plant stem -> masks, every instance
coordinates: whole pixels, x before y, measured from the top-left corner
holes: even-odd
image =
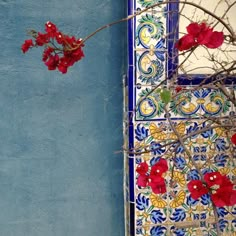
[[[199,9],[216,19],[219,22],[227,29],[231,36],[231,40],[234,41],[236,40],[235,35],[232,29],[219,17],[210,11],[203,7],[197,4],[192,2],[180,1],[163,1],[165,2],[158,3],[148,7],[129,16],[116,21],[110,23],[98,28],[98,29],[93,32],[87,36],[82,40],[80,44],[79,44],[71,50],[74,50],[81,46],[84,43],[89,39],[99,32],[107,28],[120,23],[128,21],[145,12],[147,12],[147,11],[165,4],[175,3],[178,4],[178,3],[183,4],[190,5]]]
[[[205,127],[194,132],[189,133],[188,135],[184,135],[182,138],[183,142],[184,141],[189,138],[190,138],[195,135],[200,134],[209,130],[219,128],[231,128],[235,126],[233,125],[228,125],[218,124],[220,125],[211,126],[209,125]],[[153,150],[154,151],[158,150],[165,147],[178,143],[179,143],[179,139],[172,141],[162,145],[159,147],[155,149],[142,151],[143,152],[137,152],[123,149],[126,151],[130,154],[137,155],[139,155],[149,153]]]

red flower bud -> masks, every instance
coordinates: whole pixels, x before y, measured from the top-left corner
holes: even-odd
[[[25,40],[24,45],[23,43],[21,48],[24,54],[26,52],[30,49],[29,48],[34,46],[33,43],[32,39],[27,39],[29,40]]]
[[[176,93],[180,92],[182,89],[182,87],[178,86],[175,88]]]

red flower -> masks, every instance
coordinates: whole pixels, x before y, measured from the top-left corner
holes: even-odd
[[[196,37],[198,37],[200,33],[206,30],[207,30],[208,26],[207,28],[206,22],[205,24],[204,22],[200,24],[193,22],[195,23],[190,23],[186,28],[188,33],[193,36]]]
[[[51,37],[55,37],[57,30],[57,29],[56,25],[49,21],[45,24],[45,30]]]
[[[204,44],[207,47],[213,49],[220,47],[223,44],[224,40],[224,36],[223,32],[221,32],[213,31],[211,35],[208,42]]]
[[[190,23],[186,28],[188,33],[178,40],[175,46],[179,51],[187,50],[192,48],[194,46],[200,45],[204,45],[209,48],[213,48],[212,49],[220,47],[223,43],[224,39],[224,35],[223,32],[221,32],[213,31],[213,28],[211,28],[205,23],[197,24],[199,23]]]
[[[203,185],[203,183],[199,180],[193,180],[188,183],[188,188],[190,192],[191,197],[196,200],[204,194],[208,193],[209,191],[211,192],[210,196],[215,206],[219,207],[228,206],[232,206],[236,204],[236,190],[233,189],[233,184],[230,180],[226,175],[222,175],[218,172],[210,172],[212,173],[207,173],[204,175],[204,179],[207,185],[207,187]]]
[[[210,172],[212,173],[207,173],[204,175],[204,179],[206,182],[209,188],[210,187],[211,187],[215,185],[224,186],[230,186],[232,189],[233,185],[230,180],[229,180],[227,176],[219,174],[221,173],[219,172]]]
[[[234,185],[229,179],[226,175],[222,175],[218,172],[213,172],[211,173],[207,173],[204,177],[205,180],[209,186],[212,186],[212,191],[211,198],[214,203],[217,207],[230,206],[236,204],[236,192],[233,188]]]
[[[233,190],[233,188],[229,186],[221,186],[216,192],[211,195],[211,198],[216,207],[232,206],[236,204],[236,190]]]
[[[65,72],[66,74],[69,66],[67,60],[68,62],[67,58],[63,57],[60,59],[60,61],[58,65],[58,70],[62,73],[64,74]]]
[[[168,165],[166,160],[162,158],[160,158],[160,159],[157,163],[152,166],[150,176],[153,175],[163,176],[161,175],[164,173],[168,170]]]
[[[149,177],[146,175],[139,175],[137,179],[137,185],[141,187],[147,187],[147,185],[149,181]]]
[[[48,66],[48,70],[55,70],[57,68],[59,61],[59,56],[57,55],[51,55],[47,61],[45,63],[46,66]]]
[[[156,194],[161,194],[166,192],[167,190],[166,191],[166,186],[164,178],[159,176],[154,176],[156,177],[150,177],[151,179],[151,183],[150,181],[149,185],[152,189],[152,191]]]
[[[140,163],[136,169],[136,170],[139,175],[137,181],[137,185],[141,187],[146,187],[149,180],[149,176],[147,175],[146,175],[148,171],[148,164],[145,162],[141,162],[143,163]]]
[[[48,34],[45,34],[38,32],[38,36],[37,36],[35,41],[38,46],[43,46],[45,44],[49,43],[49,38]]]
[[[160,193],[165,193],[166,191],[166,186],[165,181],[162,175],[168,170],[168,167],[166,159],[160,158],[160,160],[155,164],[151,167],[150,175],[148,175],[148,166],[146,162],[144,162],[140,163],[136,169],[139,175],[137,179],[137,185],[141,187],[145,187],[150,186],[153,192],[157,194]]]
[[[181,38],[179,39],[175,45],[176,48],[180,51],[187,50],[197,45],[197,44],[193,35],[187,34],[185,35]]]
[[[63,34],[60,32],[56,32],[55,36],[58,44],[63,44],[65,41]]]
[[[235,145],[236,145],[236,133],[234,134],[233,134],[231,138],[231,142]]]
[[[166,191],[166,185],[164,179],[162,175],[168,170],[168,165],[166,160],[162,158],[160,158],[160,160],[155,164],[151,167],[150,177],[149,177],[151,181],[149,184],[149,185],[152,189],[153,192],[157,194],[161,193],[165,193]]]
[[[209,192],[208,191],[208,190],[203,184],[200,180],[193,180],[189,182],[187,186],[189,191],[190,191],[190,194],[192,198],[196,200],[202,196],[203,195]]]
[[[47,60],[51,54],[54,50],[54,49],[50,47],[46,47],[48,48],[44,48],[46,49],[44,50],[42,59],[44,62],[47,61]]]
[[[204,179],[209,187],[212,187],[214,185],[221,185],[222,183],[222,175],[218,172],[209,172],[211,173],[207,173],[204,175]]]
[[[27,52],[29,49],[29,48],[34,46],[32,39],[28,39],[27,41],[26,39],[22,45],[21,50],[22,48],[23,53]]]
[[[141,162],[143,163],[140,163],[136,169],[137,173],[141,175],[145,175],[147,173],[148,169],[148,164],[145,162]]]

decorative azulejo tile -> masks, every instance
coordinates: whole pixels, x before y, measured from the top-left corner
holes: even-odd
[[[136,84],[145,85],[151,85],[155,84],[160,81],[164,79],[166,68],[165,70],[166,65],[165,61],[166,55],[166,40],[163,35],[166,35],[166,29],[165,27],[166,23],[166,19],[165,17],[153,15],[153,14],[149,12],[136,17],[135,26],[136,24],[135,44],[134,53],[135,51],[136,79]]]
[[[225,117],[223,116],[235,115],[236,112],[235,109],[222,92],[218,90],[208,89],[200,89],[192,91],[191,86],[186,86],[184,91],[180,93],[172,93],[173,98],[169,105],[168,109],[171,117],[177,119],[175,118],[187,119],[192,118],[220,116]],[[145,86],[138,85],[136,88],[136,120],[148,120],[165,119],[164,104],[160,97],[160,94],[157,89],[153,86]],[[236,92],[236,88],[234,91]]]
[[[127,160],[125,160],[126,169],[127,209],[127,231],[126,236],[168,236],[172,235],[181,236],[216,236],[215,219],[210,197],[207,193],[196,201],[191,197],[187,187],[188,181],[200,179],[197,169],[201,169],[202,174],[210,171],[217,171],[235,181],[236,171],[235,154],[236,150],[229,141],[229,137],[223,128],[208,129],[209,125],[214,123],[214,117],[220,118],[221,123],[227,125],[228,120],[224,117],[233,117],[236,113],[235,109],[221,91],[212,88],[196,89],[197,83],[185,80],[181,93],[172,92],[172,100],[166,107],[160,96],[160,88],[155,87],[170,74],[170,66],[168,61],[170,56],[168,49],[170,43],[166,36],[170,27],[168,15],[166,9],[175,9],[168,5],[162,5],[161,7],[151,10],[138,16],[129,23],[129,70],[128,87],[126,91],[128,95],[126,110],[128,115],[126,127],[128,139],[127,147],[128,151]],[[142,187],[137,185],[138,174],[136,169],[141,163],[146,162],[150,173],[151,167],[160,161],[160,157],[168,161],[168,170],[164,175],[167,192],[162,194],[155,194],[150,186]],[[224,235],[230,235],[236,232],[236,207],[217,208],[220,229]],[[139,11],[163,0],[129,0],[129,14]],[[178,142],[173,127],[177,130],[183,140],[184,146]],[[172,85],[170,80],[166,80],[161,89],[166,86],[171,87],[175,91],[176,84]],[[195,164],[189,161],[189,157],[184,150],[186,146]],[[236,87],[229,86],[228,91],[236,93]],[[168,118],[172,121],[173,128],[169,123]],[[166,117],[165,106],[169,113]]]
[[[136,84],[139,85],[154,85],[164,80],[165,76],[165,51],[157,50],[147,50],[143,51],[139,50],[136,50]]]
[[[166,41],[164,35],[166,35],[166,17],[161,15],[153,14],[153,12],[149,12],[141,14],[140,15],[136,17],[136,40],[135,45],[136,43],[136,49],[143,49],[141,50],[148,49],[153,51],[157,50],[161,51],[166,49],[166,44],[165,46]],[[160,58],[163,55],[159,55]]]

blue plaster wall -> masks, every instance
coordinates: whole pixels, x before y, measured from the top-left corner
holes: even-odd
[[[20,52],[20,47],[25,38],[26,29],[32,28],[43,31],[45,22],[49,20],[57,24],[64,32],[83,37],[98,27],[108,22],[125,16],[125,1],[103,0],[68,0],[64,1],[52,0],[0,0],[0,118],[0,236],[124,236],[122,179],[123,171],[123,164],[122,155],[114,152],[122,149],[122,75],[125,70],[125,24],[103,31],[87,42],[84,50],[86,55],[83,61],[76,65],[65,75],[55,72],[48,71],[41,61],[41,54],[39,50],[34,50],[24,55]]]

